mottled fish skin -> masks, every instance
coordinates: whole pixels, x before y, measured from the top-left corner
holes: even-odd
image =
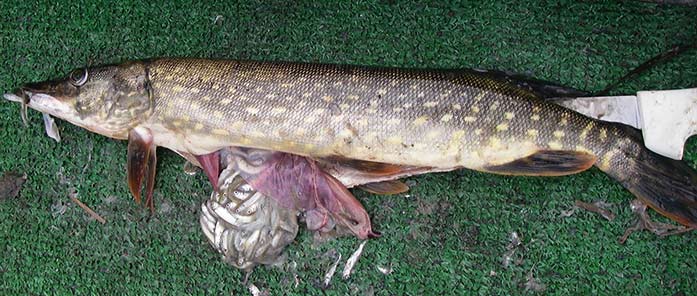
[[[585,151],[599,156],[606,155],[608,137],[617,136],[621,131],[608,124],[601,123],[556,105],[545,103],[530,92],[468,70],[419,70],[346,66],[315,64],[189,59],[161,59],[148,64],[155,103],[154,114],[146,124],[161,132],[155,132],[157,144],[200,155],[231,145],[268,149],[316,157],[340,156],[348,158],[405,165],[449,168],[462,167],[483,170],[488,166],[504,164],[541,150]],[[601,159],[600,165],[609,165],[610,159]],[[172,134],[178,135],[176,141],[172,141]]]
[[[292,63],[195,59],[153,59],[77,70],[64,79],[24,85],[16,94],[5,95],[11,100],[26,103],[28,107],[53,115],[103,135],[124,139],[136,129],[153,138],[153,144],[174,150],[183,155],[206,155],[231,146],[237,146],[279,151],[320,159],[368,161],[435,171],[465,168],[501,174],[555,176],[577,173],[594,165],[614,178],[648,205],[680,223],[697,228],[697,172],[685,163],[665,158],[646,149],[638,132],[620,124],[598,121],[545,101],[527,89],[485,73],[465,70],[426,70]]]

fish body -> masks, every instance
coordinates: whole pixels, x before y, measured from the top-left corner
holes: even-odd
[[[29,107],[60,117],[95,132],[119,139],[129,138],[134,130],[147,131],[147,144],[166,147],[184,155],[208,155],[226,147],[235,146],[278,151],[319,159],[329,158],[372,162],[439,171],[463,168],[508,175],[558,176],[580,172],[594,165],[617,180],[651,207],[685,225],[697,228],[697,173],[684,163],[665,158],[647,150],[636,131],[619,124],[598,121],[545,101],[532,92],[486,74],[468,70],[428,70],[293,63],[192,59],[156,59],[111,66],[80,69],[61,80],[25,85],[16,95],[28,97]]]
[[[595,155],[605,154],[603,142],[617,130],[553,104],[545,104],[530,92],[489,78],[475,72],[459,70],[419,70],[290,63],[276,63],[204,60],[154,60],[149,65],[155,108],[153,114],[143,125],[155,130],[155,141],[158,145],[195,154],[204,154],[229,146],[254,147],[316,157],[342,156],[346,158],[405,165],[447,168],[461,167],[484,170],[486,166],[503,164],[541,150],[562,150],[585,151],[595,148]]]

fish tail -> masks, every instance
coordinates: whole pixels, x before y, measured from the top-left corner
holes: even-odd
[[[595,165],[600,169],[618,181],[638,198],[649,206],[663,215],[688,227],[697,228],[697,172],[685,162],[668,158],[652,152],[644,146],[642,136],[638,130],[625,126],[615,125],[617,142],[598,154],[598,159]]]

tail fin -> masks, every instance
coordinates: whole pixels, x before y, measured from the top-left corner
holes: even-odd
[[[596,165],[602,170],[620,182],[624,187],[649,206],[660,213],[688,227],[697,228],[697,172],[683,161],[670,159],[657,154],[649,150],[644,145],[640,134],[637,130],[622,127],[622,132],[626,137],[602,156]]]

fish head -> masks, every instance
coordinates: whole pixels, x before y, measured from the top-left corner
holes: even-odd
[[[73,70],[62,78],[43,82],[25,84],[13,94],[6,94],[5,98],[11,101],[17,101],[24,104],[33,109],[62,119],[89,130],[103,135],[121,139],[127,138],[128,131],[148,118],[152,113],[154,105],[146,65],[140,61],[126,64],[83,68]]]

